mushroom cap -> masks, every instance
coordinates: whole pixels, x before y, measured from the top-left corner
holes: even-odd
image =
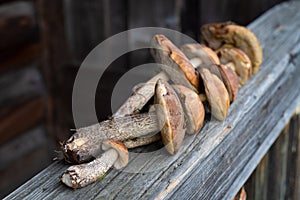
[[[150,50],[155,60],[159,63],[164,64],[164,67],[161,69],[167,73],[174,83],[183,85],[197,91],[199,84],[199,77],[193,66],[185,55],[167,38],[163,35],[157,35],[154,36],[151,42],[153,49]]]
[[[159,105],[156,110],[157,110],[158,122],[160,127],[162,127],[161,132],[162,141],[165,146],[166,150],[172,155],[178,152],[184,138],[185,134],[185,127],[184,112],[180,102],[179,98],[174,90],[166,81],[158,80],[155,90],[156,92],[155,99],[155,103]]]
[[[230,102],[229,95],[226,88],[224,84],[216,75],[211,73],[208,69],[204,68],[200,68],[199,71],[200,75],[202,78],[204,84],[206,96],[210,106],[211,112],[212,115],[217,119],[221,121],[222,121],[226,118],[229,107]]]
[[[246,83],[249,79],[252,73],[252,68],[251,61],[247,55],[241,50],[237,48],[226,46],[223,47],[217,50],[217,54],[219,57],[222,64],[226,65],[230,62],[232,64],[235,72],[237,73],[239,81],[239,85],[242,86],[246,84]]]
[[[220,64],[220,61],[216,53],[210,48],[204,45],[198,44],[199,43],[195,43],[191,44],[186,44],[181,47],[182,52],[190,59],[194,59],[197,58],[201,61],[198,63],[202,63],[199,65],[207,65],[216,64]],[[195,68],[199,66],[198,64],[198,66],[194,66]]]
[[[199,95],[192,90],[184,86],[180,85],[174,85],[174,88],[178,95],[182,103],[185,115],[185,117],[187,121],[187,133],[191,135],[199,132],[203,124],[204,120],[205,112],[204,107],[200,98]]]
[[[217,64],[210,64],[212,65],[207,65],[200,67],[197,68],[198,72],[200,68],[204,68],[208,69],[211,73],[217,76],[224,84],[228,92],[230,100],[230,102],[233,102],[235,99],[237,95],[239,86],[238,80],[238,76],[230,66],[228,66]]]
[[[253,69],[253,73],[257,73],[262,62],[263,56],[262,49],[257,38],[254,33],[245,27],[237,25],[230,23],[215,23],[211,24],[206,24],[201,27],[202,40],[208,44],[208,46],[216,50],[221,47],[224,43],[233,45],[235,47],[240,49],[246,53],[250,59],[252,64]]]
[[[106,151],[107,150],[111,148],[112,148],[117,151],[118,155],[118,157],[114,164],[114,166],[116,169],[120,169],[125,167],[128,163],[129,158],[128,151],[126,147],[122,142],[111,140],[107,140],[102,143],[102,149]]]
[[[233,102],[236,98],[238,91],[239,86],[238,77],[234,70],[228,66],[226,65],[216,65],[219,69],[222,79],[223,83],[224,83],[229,95],[230,101],[231,102]]]

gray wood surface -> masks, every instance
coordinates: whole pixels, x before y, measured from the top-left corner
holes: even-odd
[[[0,181],[0,198],[2,198],[9,194],[13,187],[15,188],[20,186],[27,180],[39,172],[44,168],[48,166],[51,162],[53,154],[52,151],[49,151],[49,140],[44,126],[39,126],[24,132],[17,140],[12,140],[4,144],[0,145],[0,175],[2,178]],[[14,152],[13,154],[10,152]]]
[[[117,199],[231,199],[239,190],[279,135],[295,111],[300,102],[300,81],[299,77],[300,69],[300,12],[300,2],[288,2],[275,7],[253,22],[249,26],[257,35],[262,45],[264,52],[264,60],[261,71],[250,80],[239,92],[237,100],[231,106],[227,119],[223,122],[219,122],[213,119],[206,123],[201,132],[195,136],[186,137],[182,149],[174,156],[169,156],[164,150],[141,154],[130,154],[131,162],[124,171],[111,170],[103,180],[79,190],[71,190],[60,183],[59,177],[68,166],[62,161],[55,162],[12,193],[5,199]]]
[[[247,198],[253,200],[257,199],[262,200],[275,199],[282,200],[286,199],[299,200],[299,191],[300,175],[299,177],[300,169],[299,163],[300,155],[300,144],[299,142],[300,136],[299,132],[300,128],[300,115],[298,110],[291,119],[279,136],[268,152],[261,161],[255,170],[246,183]]]

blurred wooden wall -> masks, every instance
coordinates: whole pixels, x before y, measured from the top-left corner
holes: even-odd
[[[227,0],[213,0],[207,1],[201,0],[154,0],[150,1],[142,0],[39,0],[0,0],[0,131],[0,198],[31,177],[37,172],[49,164],[54,156],[54,150],[59,148],[58,142],[66,139],[71,135],[70,128],[74,128],[71,109],[72,101],[72,89],[75,76],[82,61],[95,46],[107,38],[122,31],[133,28],[149,26],[158,27],[164,27],[180,31],[199,41],[199,28],[203,23],[230,20],[245,26],[265,11],[283,0],[257,0],[249,1]],[[120,71],[110,71],[111,79],[116,82],[123,72],[139,64],[146,63],[151,59],[147,51],[130,52],[116,60],[112,65],[121,66]],[[98,90],[96,96],[96,105],[99,121],[111,115],[110,104],[111,89],[113,85],[108,84],[103,88]]]

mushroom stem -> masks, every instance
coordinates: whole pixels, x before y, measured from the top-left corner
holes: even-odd
[[[157,114],[156,111],[152,111],[152,112],[140,114],[131,115],[123,117],[115,118],[108,120],[86,127],[78,129],[76,133],[68,140],[63,144],[62,149],[66,159],[71,162],[79,163],[83,161],[91,159],[99,154],[99,143],[104,140],[111,139],[119,141],[122,141],[143,136],[151,133],[160,131],[159,127]]]
[[[79,163],[93,158],[98,156],[100,152],[99,149],[99,143],[105,140],[112,139],[116,141],[122,141],[133,138],[141,137],[150,133],[157,132],[161,130],[170,132],[175,131],[185,133],[183,126],[184,124],[184,113],[179,98],[174,90],[167,82],[159,79],[156,86],[156,96],[162,96],[161,99],[166,99],[168,100],[162,103],[158,103],[159,107],[155,111],[151,111],[148,113],[138,114],[117,118],[110,119],[88,127],[78,129],[74,135],[62,145],[62,150],[66,160],[75,163]],[[176,143],[176,148],[180,146],[181,141]],[[173,154],[177,151],[168,151]],[[172,120],[178,120],[170,124]],[[178,141],[184,138],[179,137]],[[165,145],[170,142],[165,141]]]
[[[202,64],[203,64],[202,60],[199,58],[195,57],[189,60],[193,66],[195,68],[196,68]]]
[[[129,97],[123,105],[117,110],[113,116],[116,117],[122,117],[126,115],[132,114],[137,111],[138,111],[143,108],[144,105],[154,96],[155,90],[155,86],[158,79],[168,81],[168,77],[164,72],[160,72],[160,73],[156,75],[148,81],[141,87],[135,91],[133,95]]]
[[[73,135],[76,141],[76,136],[81,138],[83,137],[87,137],[91,136],[90,140],[91,139],[95,139],[98,141],[110,139],[121,141],[132,138],[143,136],[158,130],[157,114],[156,111],[152,111],[148,113],[135,114],[129,116],[113,118],[109,120],[103,121],[98,124],[92,125],[91,126],[78,129],[76,133]]]
[[[100,179],[104,178],[105,173],[110,169],[117,159],[118,157],[118,153],[115,149],[111,148],[102,154],[102,156],[88,163],[78,165],[70,166],[63,174],[61,178],[61,181],[68,186],[75,189],[85,187],[85,186],[95,182]]]
[[[141,138],[136,138],[128,140],[127,140],[123,142],[126,147],[129,148],[134,148],[147,145],[155,142],[161,140],[161,136],[160,134],[156,134],[154,135],[149,137]]]

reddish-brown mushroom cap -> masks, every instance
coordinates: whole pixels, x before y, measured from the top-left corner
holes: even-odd
[[[209,65],[205,65],[197,68],[198,72],[201,68],[204,68],[208,70],[213,74],[217,76],[224,84],[228,92],[230,100],[230,102],[233,102],[235,99],[237,95],[239,86],[237,74],[228,66],[213,64]]]
[[[213,48],[215,50],[219,48],[224,44],[229,44],[235,47],[240,49],[246,53],[250,59],[252,64],[254,74],[258,72],[263,59],[263,52],[259,42],[257,38],[253,32],[245,27],[230,23],[218,23],[206,24],[201,27],[202,40],[207,43],[209,47]]]
[[[173,88],[165,81],[159,80],[156,86],[156,90],[155,103],[159,105],[157,109],[158,121],[160,127],[162,127],[161,131],[161,135],[163,143],[167,151],[172,155],[178,152],[184,138],[185,132],[185,127],[184,112],[180,102],[179,98]]]
[[[102,149],[106,151],[107,150],[111,148],[112,148],[117,151],[118,155],[118,157],[114,164],[114,166],[116,169],[120,169],[125,167],[128,163],[129,158],[128,151],[126,147],[122,142],[111,140],[107,140],[102,143]]]
[[[227,65],[230,67],[232,67],[237,74],[239,78],[239,85],[242,86],[246,84],[252,73],[252,68],[251,61],[247,55],[241,50],[237,48],[226,46],[223,47],[219,49],[218,48],[217,54],[219,57],[222,64]]]
[[[212,115],[217,119],[221,121],[222,121],[226,118],[229,107],[230,101],[228,93],[226,88],[223,82],[215,75],[211,73],[208,69],[204,68],[200,68],[199,71],[203,81],[205,89],[206,96],[209,103]]]
[[[231,102],[233,102],[236,98],[238,91],[239,86],[238,77],[236,73],[228,66],[224,65],[216,65],[219,69],[223,83],[224,83],[229,95],[230,101]]]
[[[188,88],[181,85],[174,85],[174,88],[181,100],[183,107],[187,123],[187,133],[190,134],[194,134],[199,132],[203,124],[204,120],[205,112],[204,107],[200,98],[199,95],[192,90]]]
[[[197,59],[197,64],[196,64],[192,62],[192,63],[194,66],[196,68],[202,65],[220,64],[220,61],[217,55],[213,50],[208,47],[207,46],[196,43],[192,43],[194,44],[186,44],[181,47],[182,52],[190,59],[194,60]]]
[[[199,86],[199,79],[198,74],[189,60],[171,41],[163,35],[155,35],[150,43],[154,48],[150,50],[156,62],[164,64],[167,67],[163,67],[162,70],[165,71],[176,84],[184,85],[196,91]],[[178,76],[175,81],[171,77]]]

